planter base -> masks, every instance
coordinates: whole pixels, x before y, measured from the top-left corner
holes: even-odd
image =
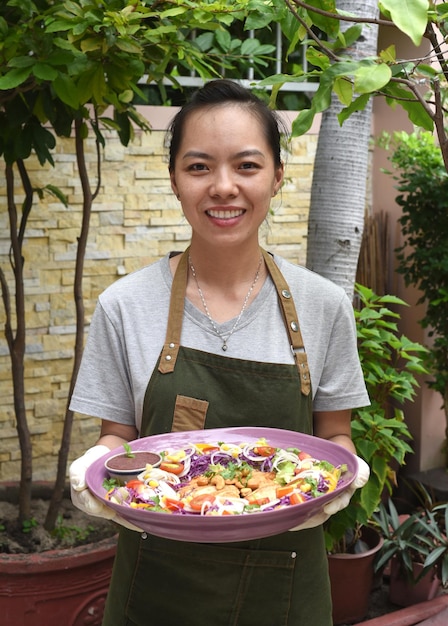
[[[330,578],[333,607],[333,625],[337,625],[358,622],[366,617],[368,609],[369,599],[373,583],[373,564],[375,557],[383,542],[381,536],[371,528],[363,528],[362,539],[366,542],[370,549],[362,554],[334,554],[328,556]]]
[[[437,596],[441,588],[440,580],[430,572],[415,584],[404,577],[399,570],[399,566],[395,559],[392,559],[391,564],[390,587],[389,599],[394,604],[398,606],[405,607],[433,599]],[[414,576],[417,576],[422,567],[420,564],[414,564]]]
[[[116,548],[116,536],[99,542],[65,550],[56,550],[34,554],[0,554],[0,593],[1,626],[29,626],[33,623],[37,626],[100,626]]]

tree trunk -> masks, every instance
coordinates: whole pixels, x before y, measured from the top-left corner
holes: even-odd
[[[10,260],[14,275],[16,328],[14,333],[13,326],[13,317],[7,280],[2,270],[0,279],[6,318],[5,327],[5,333],[11,360],[14,406],[21,458],[21,466],[19,488],[19,522],[31,519],[32,454],[31,438],[26,416],[25,397],[25,367],[24,362],[26,343],[25,305],[22,246],[24,226],[32,204],[33,193],[25,169],[21,170],[22,178],[25,194],[21,224],[18,229],[18,219],[16,206],[14,198],[14,173],[12,164],[7,164],[5,170],[11,247],[10,254]]]
[[[67,465],[74,414],[69,407],[83,352],[85,319],[83,291],[82,285],[85,255],[89,231],[91,212],[94,196],[91,190],[85,157],[83,133],[83,121],[78,119],[75,123],[75,138],[77,165],[83,193],[83,201],[82,222],[77,249],[74,284],[74,297],[76,312],[76,330],[73,368],[72,372],[61,441],[58,457],[57,475],[44,525],[45,529],[50,531],[54,529],[63,497],[66,479]]]
[[[307,267],[330,279],[344,288],[349,297],[353,298],[354,286],[363,230],[366,205],[369,156],[369,142],[371,134],[371,101],[363,111],[354,112],[340,127],[337,116],[343,107],[333,93],[331,106],[323,113],[318,141],[313,173],[307,247]],[[363,28],[362,36],[347,53],[356,59],[376,54],[378,29],[374,24]],[[377,2],[373,0],[361,2],[349,0],[339,0],[336,5],[338,9],[365,16],[377,17]],[[342,23],[341,28],[345,29],[350,24]]]

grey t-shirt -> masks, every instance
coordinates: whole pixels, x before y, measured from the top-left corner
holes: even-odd
[[[117,281],[101,294],[92,320],[87,343],[70,406],[74,411],[125,424],[140,426],[145,392],[165,339],[172,279],[168,256]],[[332,411],[367,406],[369,402],[356,347],[356,331],[352,305],[342,288],[303,267],[295,265],[276,255],[275,260],[287,282],[295,302],[310,369],[314,411]],[[244,312],[236,330],[229,339],[227,352],[222,351],[222,341],[217,335],[205,313],[186,300],[185,305],[181,342],[184,346],[229,357],[265,362],[293,363],[293,357],[274,285],[268,277],[258,295]],[[216,326],[225,336],[231,331],[235,319]]]

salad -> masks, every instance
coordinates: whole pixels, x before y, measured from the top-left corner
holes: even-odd
[[[159,512],[183,515],[187,514],[206,515],[238,515],[282,508],[303,503],[332,491],[340,484],[341,478],[347,469],[345,465],[335,466],[324,460],[314,458],[305,451],[294,448],[281,448],[270,446],[264,438],[252,443],[192,443],[182,448],[160,452],[163,461],[157,468],[148,465],[138,478],[121,484],[115,480],[106,479],[103,485],[107,491],[105,498],[121,506]]]

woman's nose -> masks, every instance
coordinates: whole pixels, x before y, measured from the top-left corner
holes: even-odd
[[[212,183],[210,192],[212,196],[216,196],[223,197],[233,196],[237,195],[238,191],[236,183],[233,174],[228,169],[224,168],[219,168],[215,173]]]

